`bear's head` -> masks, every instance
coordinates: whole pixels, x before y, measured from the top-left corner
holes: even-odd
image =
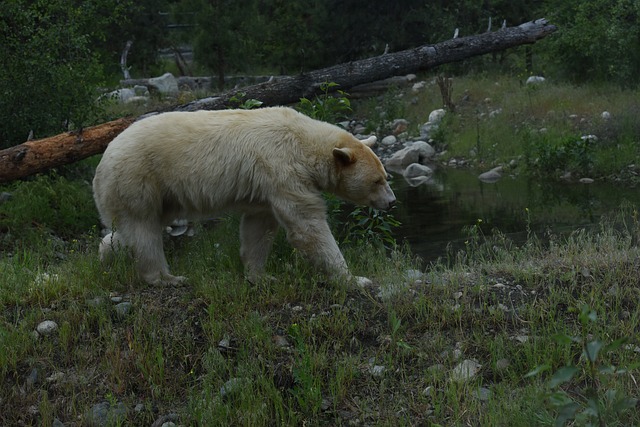
[[[333,150],[333,155],[337,166],[338,180],[335,194],[339,197],[358,205],[366,205],[376,209],[388,210],[395,204],[396,198],[387,181],[387,174],[380,160],[370,148],[376,141],[377,137],[373,136],[365,140],[360,141],[350,135],[341,140]]]

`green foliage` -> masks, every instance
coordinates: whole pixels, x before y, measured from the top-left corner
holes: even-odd
[[[591,328],[597,321],[597,313],[586,305],[582,305],[578,316],[582,334],[578,337],[560,333],[555,335],[554,339],[558,345],[569,349],[576,345],[581,347],[581,355],[578,363],[564,366],[555,371],[547,383],[547,389],[544,395],[550,406],[557,412],[555,425],[559,427],[571,422],[587,426],[601,426],[620,420],[624,420],[625,413],[635,408],[638,402],[637,398],[627,396],[623,393],[609,386],[612,377],[628,375],[630,370],[639,367],[639,362],[626,367],[616,366],[605,358],[608,356],[615,361],[615,354],[629,341],[626,337],[615,340],[608,344],[592,335]],[[549,369],[550,365],[545,363],[524,376],[533,377]],[[571,383],[579,390],[570,392],[564,388]]]
[[[378,242],[388,249],[392,249],[396,247],[397,243],[394,237],[394,228],[402,224],[395,218],[392,213],[378,210],[368,207],[357,207],[349,214],[349,218],[344,226],[346,230],[343,242],[356,245],[367,244],[374,244]]]
[[[320,85],[321,93],[316,96],[314,100],[310,100],[302,97],[298,106],[298,110],[311,118],[331,123],[335,123],[340,120],[346,118],[352,111],[351,104],[347,93],[337,89],[337,97],[330,93],[330,89],[340,86],[334,82],[325,82]]]
[[[117,17],[87,14],[87,8],[80,4],[71,4],[64,0],[56,0],[45,2],[34,2],[22,0],[11,0],[0,3],[0,94],[0,115],[3,119],[3,124],[0,128],[0,149],[24,142],[31,130],[36,138],[70,129],[76,129],[91,122],[97,112],[96,88],[103,79],[101,63],[92,50],[92,26]]]
[[[55,243],[56,239],[63,238],[69,239],[90,232],[98,221],[91,194],[91,189],[88,183],[78,180],[69,180],[64,177],[53,174],[37,176],[33,181],[17,182],[2,189],[11,194],[11,198],[0,205],[0,250],[9,249],[15,246],[20,242],[27,246],[34,245],[38,242],[46,247],[47,239]]]
[[[637,72],[640,68],[640,51],[637,47],[640,42],[640,27],[636,24],[640,18],[640,2],[632,0],[591,0],[587,1],[571,0],[562,2],[554,1],[545,1],[545,7],[549,12],[548,18],[561,29],[545,43],[546,51],[541,53],[558,74],[577,82],[596,81],[613,81],[624,87],[635,86],[640,82],[640,76]]]
[[[246,109],[250,109],[259,108],[263,103],[263,102],[253,98],[245,99],[246,93],[244,92],[239,92],[230,98],[229,102],[232,108]]]
[[[594,162],[594,154],[596,141],[590,138],[582,138],[574,136],[560,137],[550,137],[545,134],[540,135],[532,135],[525,139],[528,143],[525,149],[525,160],[529,172],[538,175],[549,175],[559,171],[569,171],[584,176],[588,175],[592,170]]]

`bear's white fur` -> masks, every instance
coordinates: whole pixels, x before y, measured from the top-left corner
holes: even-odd
[[[386,173],[380,161],[367,145],[375,142],[375,136],[363,142],[338,127],[309,118],[289,108],[274,107],[265,109],[185,112],[171,112],[148,117],[133,124],[110,143],[97,168],[93,182],[94,198],[104,225],[116,230],[104,238],[100,246],[100,258],[106,262],[116,246],[132,247],[140,276],[149,283],[179,283],[185,279],[170,274],[163,250],[162,231],[165,225],[178,218],[193,219],[206,218],[226,210],[243,212],[240,229],[241,255],[249,280],[256,280],[261,276],[278,227],[284,227],[289,242],[319,268],[332,277],[350,277],[345,261],[329,229],[322,192],[330,192],[347,201],[380,209],[389,209],[395,202],[395,197],[386,180]]]

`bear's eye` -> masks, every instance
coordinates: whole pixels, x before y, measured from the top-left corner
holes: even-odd
[[[384,183],[384,179],[381,178],[376,181],[375,182],[376,185],[383,185]]]

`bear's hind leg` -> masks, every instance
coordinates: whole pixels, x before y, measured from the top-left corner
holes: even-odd
[[[133,248],[136,262],[136,266],[139,276],[146,282],[150,284],[165,284],[176,285],[186,281],[186,278],[181,276],[174,276],[170,274],[163,248],[162,235],[162,226],[158,223],[148,220],[132,221],[125,224],[120,224],[119,233],[126,235],[126,239],[129,245]]]
[[[241,220],[240,227],[240,236],[241,244],[240,253],[242,261],[246,271],[247,279],[251,282],[255,282],[260,279],[264,272],[265,265],[278,229],[278,223],[270,212],[259,212],[261,213],[244,214]]]

